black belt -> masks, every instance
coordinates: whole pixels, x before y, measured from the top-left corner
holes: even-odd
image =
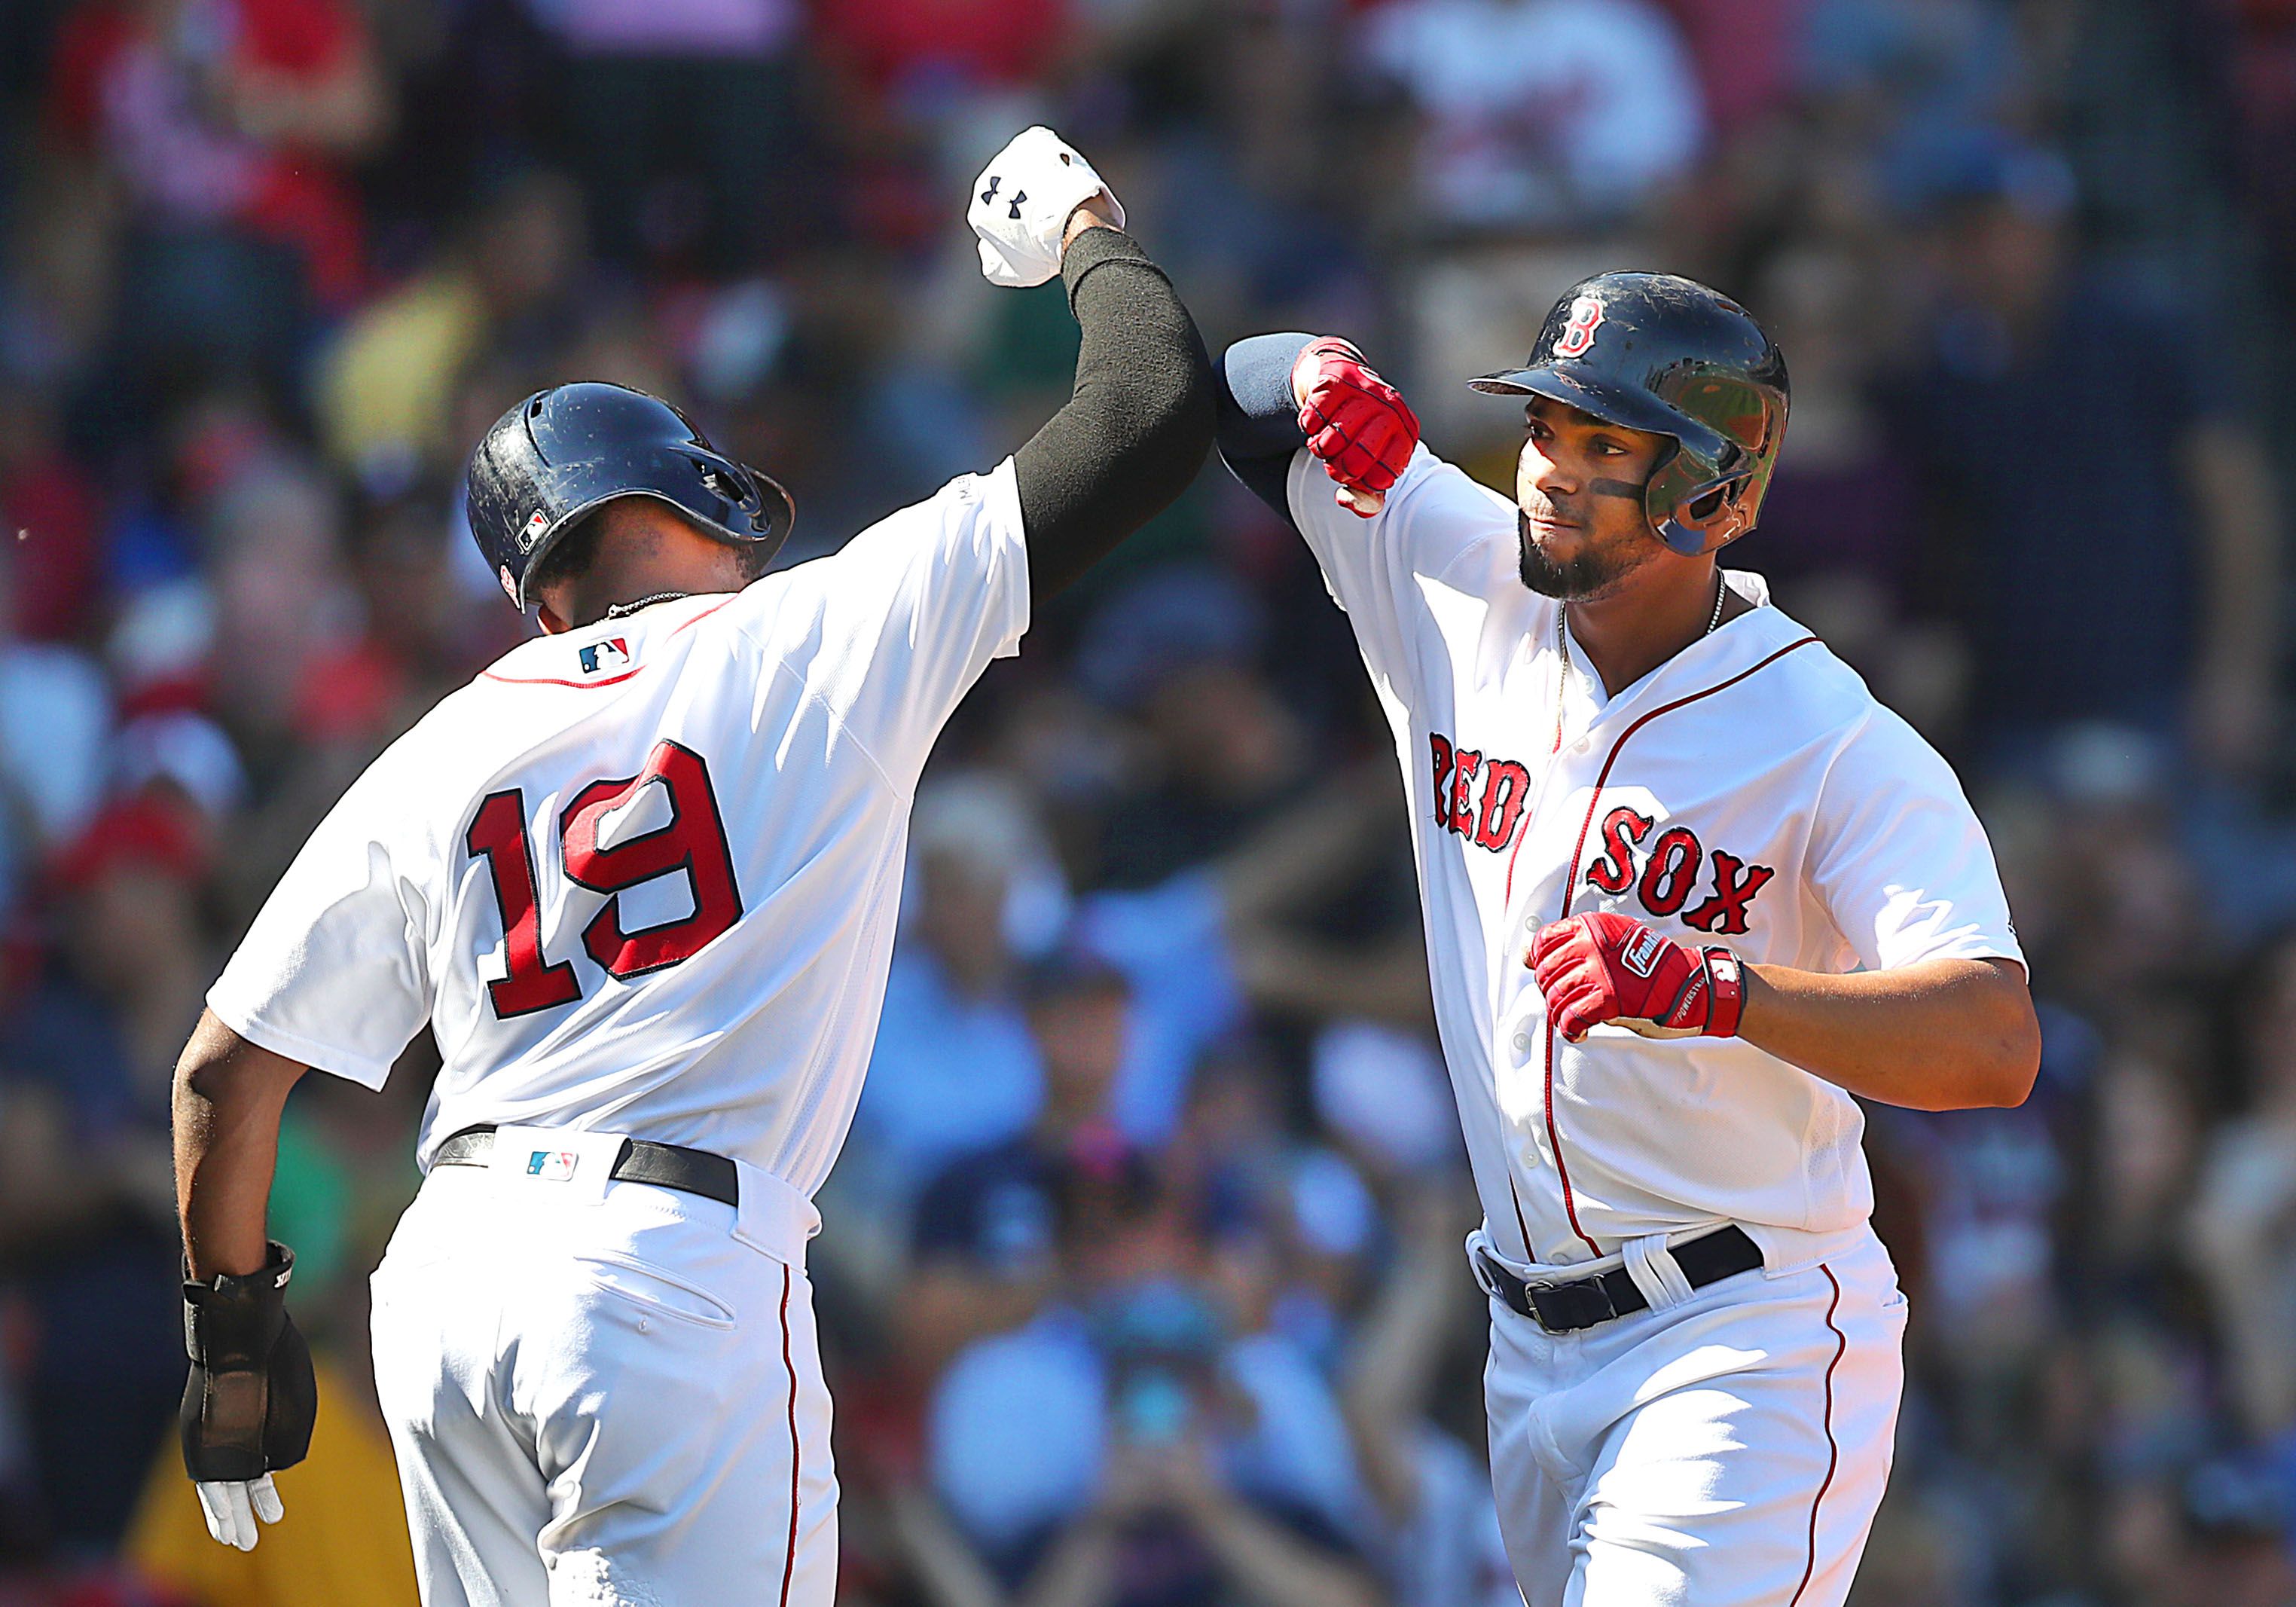
[[[1480,1250],[1476,1256],[1489,1285],[1506,1306],[1552,1332],[1577,1332],[1649,1308],[1647,1300],[1625,1267],[1570,1282],[1533,1284],[1520,1278]],[[1761,1250],[1740,1227],[1733,1225],[1671,1248],[1669,1252],[1693,1290],[1762,1267]]]
[[[626,1138],[609,1171],[610,1180],[640,1182],[688,1193],[738,1207],[739,1195],[736,1164],[726,1157],[686,1147]],[[432,1157],[432,1165],[489,1166],[496,1132],[494,1124],[480,1124],[460,1130],[442,1142]]]

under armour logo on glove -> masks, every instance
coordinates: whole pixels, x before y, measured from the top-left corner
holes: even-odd
[[[1028,198],[1025,191],[1017,191],[1006,199],[1011,206],[1007,220],[1019,220],[1021,216],[1021,207]],[[1002,178],[997,176],[990,176],[988,185],[981,194],[980,199],[983,206],[994,203]]]
[[[1546,1000],[1550,1021],[1567,1040],[1578,1043],[1592,1027],[1613,1023],[1648,1037],[1737,1035],[1743,1007],[1743,974],[1737,955],[1722,945],[1692,950],[1637,921],[1611,913],[1587,913],[1546,926],[1536,936],[1526,961]]]

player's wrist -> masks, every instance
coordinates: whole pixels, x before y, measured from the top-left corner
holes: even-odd
[[[1708,1018],[1703,1035],[1722,1037],[1739,1037],[1745,1005],[1747,970],[1734,951],[1725,946],[1712,945],[1699,951],[1708,983]]]
[[[1300,350],[1292,365],[1290,382],[1295,406],[1306,407],[1326,363],[1334,358],[1349,360],[1369,369],[1359,349],[1342,337],[1326,335],[1314,338]]]
[[[1061,241],[1062,254],[1083,234],[1095,227],[1118,228],[1121,226],[1114,210],[1114,204],[1107,191],[1103,189],[1078,204],[1070,212],[1064,225]]]

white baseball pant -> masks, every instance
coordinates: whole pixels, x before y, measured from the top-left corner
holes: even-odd
[[[1691,1291],[1660,1240],[1638,1242],[1628,1265],[1652,1308],[1571,1334],[1554,1335],[1494,1300],[1486,1389],[1494,1488],[1507,1553],[1529,1607],[1837,1607],[1846,1596],[1889,1475],[1901,1389],[1906,1304],[1886,1250],[1869,1230],[1851,1249],[1814,1267],[1775,1276],[1757,1270]]]
[[[605,1181],[620,1136],[504,1127],[488,1168],[436,1167],[405,1216],[372,1283],[377,1395],[396,1450],[425,1607],[562,1607],[577,1603],[671,1607],[724,1602],[830,1607],[836,1580],[836,1487],[830,1454],[831,1413],[801,1250],[817,1217],[794,1189],[744,1164],[739,1168],[742,1208],[642,1183]]]

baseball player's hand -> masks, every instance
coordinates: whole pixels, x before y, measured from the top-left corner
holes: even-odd
[[[1359,517],[1371,518],[1383,507],[1384,498],[1409,462],[1420,437],[1420,422],[1397,389],[1372,368],[1351,344],[1334,336],[1312,340],[1295,361],[1291,380],[1308,449],[1338,485],[1337,501]]]
[[[994,157],[973,184],[966,217],[977,236],[983,275],[994,284],[1025,288],[1043,283],[1059,274],[1067,225],[1079,205],[1103,196],[1116,227],[1124,225],[1124,209],[1088,161],[1048,128],[1037,125],[1021,133]]]
[[[1578,1043],[1595,1025],[1615,1024],[1652,1038],[1736,1035],[1743,1003],[1742,976],[1737,956],[1722,945],[1693,950],[1627,916],[1591,912],[1547,925],[1536,936],[1526,961],[1546,1000],[1550,1018],[1567,1040]]]
[[[308,1349],[284,1309],[283,1292],[292,1269],[292,1252],[275,1242],[266,1266],[257,1274],[184,1283],[186,1348],[193,1365],[178,1417],[183,1452],[211,1534],[218,1542],[249,1551],[256,1545],[258,1521],[276,1523],[283,1513],[270,1475],[301,1460],[307,1453],[317,1407],[316,1382]]]

